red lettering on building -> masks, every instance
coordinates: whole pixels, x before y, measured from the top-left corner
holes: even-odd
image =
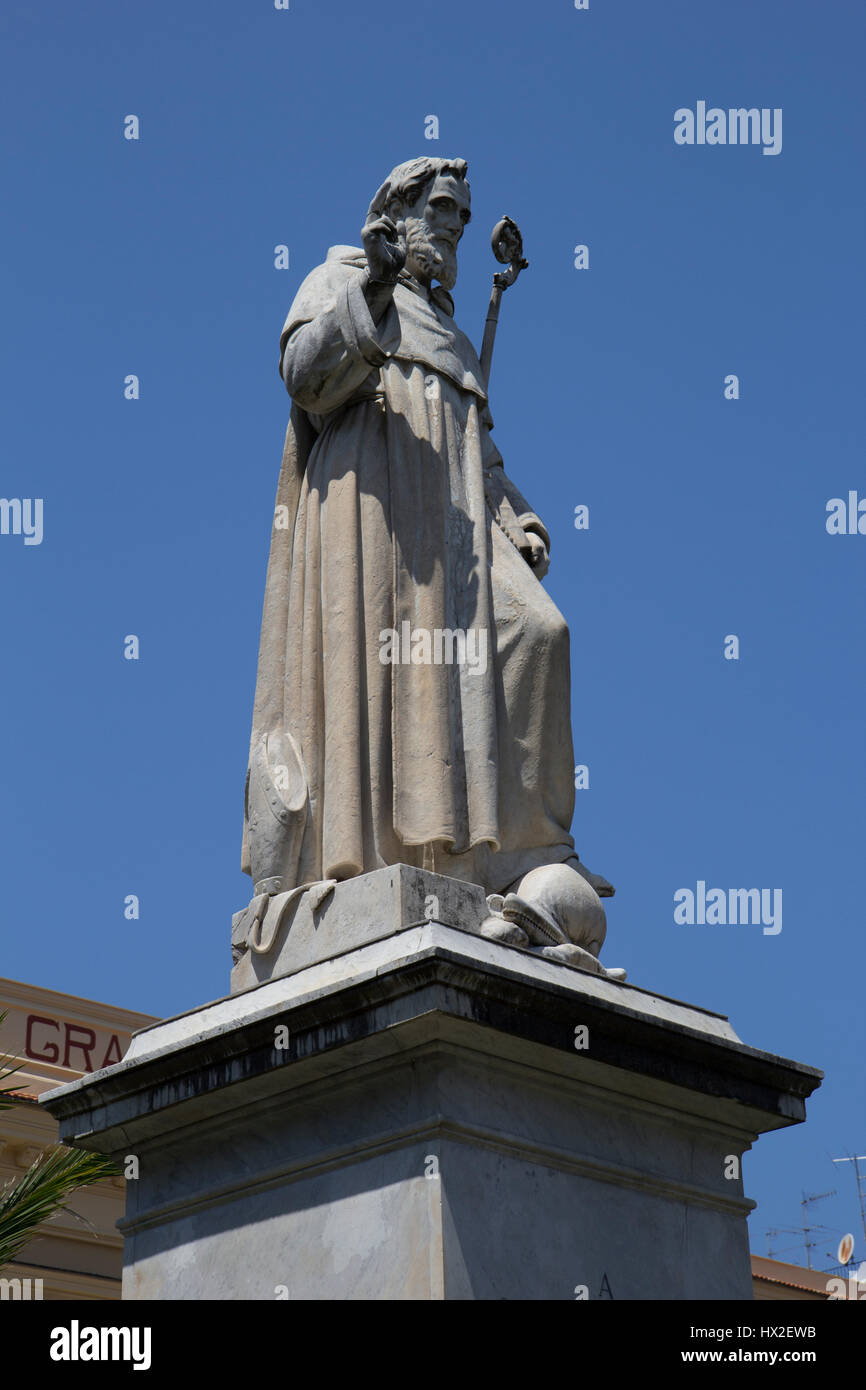
[[[108,1037],[101,1063],[94,1061],[94,1051],[99,1057],[102,1043],[97,1051],[97,1033],[92,1029],[82,1025],[59,1021],[32,1014],[27,1016],[25,1046],[25,1055],[34,1060],[57,1064],[75,1071],[89,1072],[106,1067],[123,1059],[123,1050],[118,1033],[113,1033]],[[43,1035],[40,1050],[38,1044],[40,1040],[34,1037],[34,1028],[41,1027],[53,1031],[58,1035],[57,1042]],[[63,1060],[60,1064],[60,1036],[63,1029]],[[80,1054],[80,1060],[73,1055]]]
[[[41,1024],[59,1031],[59,1024],[53,1020],[34,1015],[28,1015],[26,1027],[25,1050],[25,1055],[35,1060],[40,1060],[54,1063],[58,1062],[59,1052],[57,1044],[53,1042],[46,1044],[47,1050],[43,1052],[33,1050],[32,1029],[34,1024]]]
[[[71,1066],[69,1059],[71,1050],[80,1050],[84,1058],[85,1065],[81,1068],[73,1068],[87,1072],[95,1070],[89,1056],[96,1043],[96,1033],[91,1029],[67,1023],[66,1028],[65,1049],[63,1066],[67,1068]],[[86,1044],[81,1041],[72,1040],[75,1033],[86,1036],[89,1040]]]
[[[122,1060],[122,1053],[118,1036],[114,1033],[110,1040],[103,1060],[101,1064],[103,1068],[108,1066],[114,1062]],[[114,1055],[112,1056],[112,1049],[114,1049]]]

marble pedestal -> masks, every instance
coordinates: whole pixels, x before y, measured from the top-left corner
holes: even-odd
[[[735,1163],[761,1132],[801,1121],[820,1072],[745,1046],[724,1017],[589,974],[438,921],[400,921],[401,889],[458,907],[462,891],[473,914],[473,888],[399,866],[367,877],[361,888],[370,940],[360,919],[351,949],[139,1032],[123,1062],[43,1096],[65,1142],[139,1160],[139,1178],[127,1183],[124,1297],[136,1299],[638,1299],[752,1299],[746,1219],[750,1207]],[[380,877],[380,912],[370,906]]]

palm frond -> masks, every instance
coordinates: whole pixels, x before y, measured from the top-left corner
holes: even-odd
[[[59,1210],[70,1211],[65,1200],[73,1191],[121,1173],[113,1161],[103,1155],[59,1146],[40,1155],[19,1181],[6,1184],[0,1192],[0,1268],[14,1258],[33,1238],[39,1226]]]

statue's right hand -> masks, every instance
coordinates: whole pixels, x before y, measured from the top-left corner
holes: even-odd
[[[401,221],[396,224],[385,215],[365,225],[361,233],[371,282],[394,284],[405,263],[407,254],[405,224]]]

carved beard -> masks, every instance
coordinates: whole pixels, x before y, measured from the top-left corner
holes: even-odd
[[[425,219],[406,219],[407,268],[419,278],[430,280],[436,279],[449,292],[456,283],[458,270],[456,249],[442,243],[438,246],[433,241],[430,228]]]

